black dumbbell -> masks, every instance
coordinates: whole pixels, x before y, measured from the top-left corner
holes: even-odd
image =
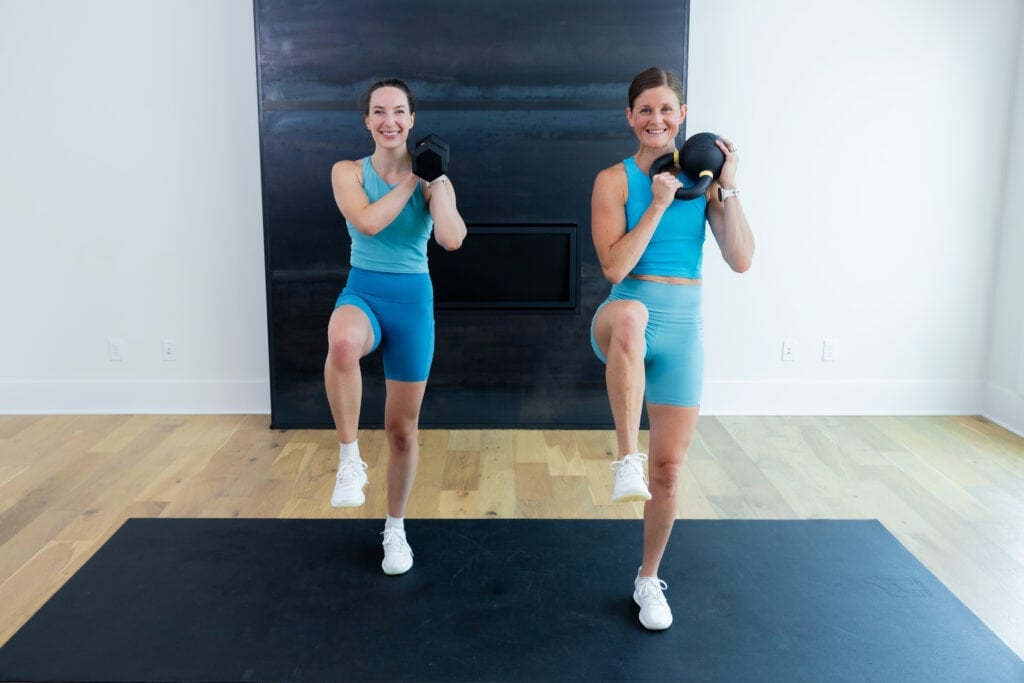
[[[677,165],[689,177],[697,183],[691,187],[678,189],[675,194],[677,200],[691,200],[704,194],[712,181],[718,177],[724,164],[725,156],[715,143],[720,139],[715,133],[703,132],[695,135],[686,140],[681,149],[677,152],[664,155],[653,162],[650,169],[650,178]]]
[[[412,169],[414,174],[423,179],[430,182],[447,173],[449,154],[449,145],[445,140],[434,134],[430,134],[416,142],[411,152],[412,158]]]

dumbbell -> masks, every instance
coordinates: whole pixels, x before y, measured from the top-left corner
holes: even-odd
[[[686,140],[679,151],[661,156],[652,163],[649,174],[652,179],[656,175],[677,165],[687,177],[697,181],[693,187],[676,189],[675,198],[679,200],[692,200],[704,194],[713,180],[719,176],[726,157],[716,144],[720,138],[715,133],[703,132],[694,135]]]
[[[430,182],[447,173],[449,154],[449,143],[435,134],[430,134],[416,142],[411,152],[412,158],[412,170],[415,175]]]

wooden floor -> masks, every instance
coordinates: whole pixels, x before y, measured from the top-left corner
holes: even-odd
[[[1024,440],[982,419],[971,417],[702,417],[684,469],[680,518],[877,518],[1008,645],[1024,658]],[[328,505],[338,455],[333,432],[324,430],[273,431],[266,416],[0,416],[0,643],[5,642],[129,517],[218,517],[383,518],[386,447],[380,431],[361,432],[361,451],[370,468],[365,507],[338,511]],[[421,466],[408,511],[409,518],[640,518],[640,504],[609,504],[614,437],[611,431],[422,430]]]

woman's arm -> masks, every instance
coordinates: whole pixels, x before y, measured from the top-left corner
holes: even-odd
[[[442,176],[443,180],[438,179],[425,188],[425,195],[434,224],[433,232],[435,241],[447,251],[453,251],[460,248],[468,232],[463,219],[457,209],[455,193],[451,182],[446,176]]]
[[[729,148],[734,146],[727,140],[720,140],[717,145],[727,156],[717,182],[712,184],[707,196],[708,202],[707,209],[708,221],[725,261],[735,272],[742,273],[750,268],[754,249],[754,238],[738,196],[719,200],[718,188],[733,189],[737,188],[735,176],[739,158],[735,151],[730,152]]]
[[[652,184],[653,200],[633,230],[627,230],[624,206],[627,200],[628,186],[624,167],[620,164],[600,172],[595,180],[592,197],[592,239],[605,277],[614,284],[622,281],[638,263],[648,245],[661,218],[674,199],[674,193],[682,184],[670,173],[656,174]]]
[[[371,236],[380,232],[393,222],[402,210],[419,183],[419,178],[411,173],[394,188],[377,201],[371,203],[362,186],[362,166],[360,162],[350,161],[339,161],[332,168],[331,177],[334,196],[337,206],[346,219],[360,232]]]

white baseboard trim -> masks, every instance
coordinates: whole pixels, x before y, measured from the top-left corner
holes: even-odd
[[[194,381],[38,381],[0,381],[0,414],[270,414],[270,380]]]
[[[705,384],[701,413],[708,415],[981,415],[1017,434],[1024,435],[1024,398],[1007,389],[978,382],[901,382],[879,381],[843,382],[770,382],[710,381]],[[269,380],[202,381],[0,381],[0,414],[271,414]]]
[[[982,415],[993,422],[1018,435],[1024,437],[1024,396],[1006,388],[988,384],[986,393],[984,411]]]
[[[737,381],[709,381],[705,383],[701,412],[708,415],[979,415],[984,407],[984,386],[982,382],[959,381],[865,381],[828,382],[821,381],[763,382]]]

